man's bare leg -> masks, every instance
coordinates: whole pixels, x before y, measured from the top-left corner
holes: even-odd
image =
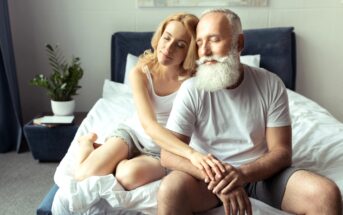
[[[287,184],[283,200],[281,206],[283,210],[297,214],[318,215],[342,215],[342,200],[340,191],[336,184],[329,179],[314,173],[302,170],[298,170],[290,178]]]
[[[194,212],[199,212],[208,210],[217,206],[219,202],[216,196],[209,191],[206,184],[183,172],[177,171],[173,171],[162,180],[158,193],[158,214],[163,215],[185,215],[191,214]]]

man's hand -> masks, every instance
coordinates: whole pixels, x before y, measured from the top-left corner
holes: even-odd
[[[252,215],[252,210],[250,201],[243,187],[238,187],[231,191],[230,193],[226,194],[217,194],[218,198],[222,201],[224,207],[225,213],[225,215],[235,215],[240,214],[238,215],[243,215],[247,214],[248,215]]]
[[[207,181],[212,180],[212,181],[221,179],[221,178],[225,172],[224,164],[212,155],[211,154],[205,155],[193,150],[190,155],[189,159],[193,165],[200,169],[205,177],[205,181]]]
[[[228,164],[224,164],[225,170],[226,170],[223,177],[221,179],[217,180],[211,180],[208,186],[208,190],[212,190],[213,193],[217,194],[221,193],[222,194],[227,194],[231,192],[234,189],[238,187],[242,187],[246,182],[246,180],[240,169],[234,167]]]

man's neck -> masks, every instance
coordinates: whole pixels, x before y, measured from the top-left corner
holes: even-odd
[[[238,87],[243,82],[244,78],[244,69],[243,64],[240,64],[239,68],[239,72],[240,74],[238,79],[236,83],[226,88],[227,89],[234,89]]]

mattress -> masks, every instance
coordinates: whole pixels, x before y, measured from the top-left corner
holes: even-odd
[[[112,175],[100,176],[93,176],[81,182],[76,182],[73,178],[74,166],[78,150],[77,138],[81,135],[91,132],[98,133],[98,142],[103,143],[105,139],[116,127],[119,123],[131,116],[135,110],[130,89],[127,85],[105,80],[103,88],[103,95],[91,109],[87,116],[80,126],[73,141],[67,153],[57,168],[54,178],[55,182],[59,187],[54,199],[52,209],[53,214],[152,214],[156,214],[156,195],[160,181],[156,181],[131,191],[125,191]],[[336,182],[341,191],[343,191],[343,124],[337,120],[325,109],[313,101],[291,90],[287,90],[292,121],[293,161],[294,166],[313,171],[326,176]],[[257,200],[250,198],[254,215],[283,214],[289,214],[273,208]],[[200,214],[207,215],[220,215],[225,213],[222,206]]]

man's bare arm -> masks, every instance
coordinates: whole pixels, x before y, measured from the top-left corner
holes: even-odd
[[[240,169],[248,182],[253,182],[268,178],[279,171],[291,165],[292,161],[292,133],[291,126],[286,126],[283,127],[266,128],[266,139],[268,148],[268,152],[263,156],[255,161],[241,166]]]
[[[249,163],[243,165],[238,168],[236,168],[228,164],[224,164],[227,171],[225,175],[221,180],[215,181],[211,181],[209,185],[209,189],[216,193],[227,193],[231,192],[235,188],[241,186],[249,182],[253,182],[265,179],[271,176],[286,167],[291,165],[292,154],[291,139],[291,126],[284,126],[286,127],[270,128],[266,128],[266,138],[268,149],[268,151],[265,155],[258,159]]]

